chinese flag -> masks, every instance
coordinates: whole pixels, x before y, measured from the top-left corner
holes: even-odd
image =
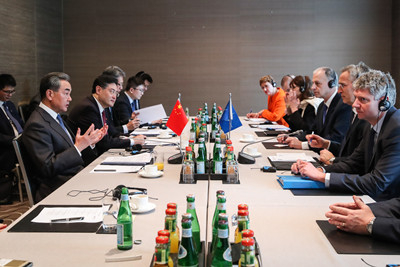
[[[175,105],[167,122],[166,125],[168,127],[175,133],[179,136],[180,136],[182,132],[188,121],[188,120],[179,100],[180,99],[178,99]]]

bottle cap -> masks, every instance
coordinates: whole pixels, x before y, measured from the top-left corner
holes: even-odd
[[[248,210],[248,205],[246,204],[239,204],[238,206],[238,210]]]
[[[230,139],[226,140],[226,144],[232,144],[232,140],[228,140]]]
[[[189,145],[188,147],[187,145],[186,150],[188,152],[192,151],[192,149]]]
[[[167,230],[159,230],[158,232],[158,236],[162,236],[169,237],[170,236],[170,232]]]
[[[169,209],[177,209],[177,204],[175,203],[171,203],[173,202],[169,203],[168,202],[167,207]]]
[[[231,145],[229,148],[228,146],[228,151],[233,151],[233,147]]]
[[[254,244],[254,239],[250,238],[243,238],[241,243],[242,243],[243,246],[253,246]]]
[[[206,123],[202,123],[202,126],[206,126],[207,124]]]
[[[186,213],[182,214],[182,220],[188,219],[191,220],[192,218],[192,214],[190,213]]]
[[[194,145],[194,140],[189,140],[190,145],[192,142]]]
[[[250,238],[254,237],[254,231],[250,229],[246,229],[242,231],[242,237],[245,238]]]
[[[175,215],[176,214],[176,210],[174,209],[166,209],[166,215]]]
[[[193,201],[194,203],[195,197],[195,195],[193,194],[189,194],[186,196],[188,202],[190,199],[192,203]]]
[[[249,215],[249,211],[247,210],[239,210],[238,213],[239,216],[248,216]]]
[[[157,236],[156,239],[156,243],[159,244],[167,244],[168,242],[168,237],[164,236]]]
[[[225,194],[224,190],[220,190],[216,191],[216,193],[217,196],[221,195],[225,195]]]

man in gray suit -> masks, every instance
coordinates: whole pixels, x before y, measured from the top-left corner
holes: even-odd
[[[69,81],[69,76],[64,73],[53,72],[48,74],[41,79],[40,88],[41,101],[39,105],[34,111],[27,122],[22,137],[22,141],[29,158],[28,167],[33,185],[36,189],[36,202],[44,198],[81,170],[84,166],[84,156],[96,158],[90,146],[94,146],[97,142],[101,140],[107,131],[107,126],[101,129],[95,130],[93,124],[82,136],[79,128],[75,134],[68,129],[61,117],[60,114],[67,111],[69,104],[72,99],[70,95],[72,90]]]
[[[372,70],[361,75],[353,84],[355,100],[353,106],[356,110],[360,119],[366,120],[371,126],[365,128],[362,141],[352,154],[346,159],[326,167],[324,172],[322,168],[317,169],[310,163],[299,160],[292,165],[292,171],[308,177],[314,180],[325,183],[326,187],[333,191],[349,192],[359,194],[367,194],[376,200],[386,200],[391,198],[400,196],[400,111],[392,106],[396,98],[396,91],[395,84],[391,76],[380,71]]]

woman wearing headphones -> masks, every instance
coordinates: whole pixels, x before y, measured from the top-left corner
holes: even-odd
[[[273,78],[269,75],[268,75],[261,78],[259,82],[261,88],[268,97],[267,104],[268,102],[268,108],[260,111],[257,113],[248,113],[246,118],[264,118],[269,121],[276,122],[282,125],[289,126],[287,122],[283,118],[285,114],[286,105],[285,102],[285,92],[281,88],[277,87],[275,82]]]
[[[315,120],[318,106],[324,100],[321,98],[316,98],[313,93],[311,89],[312,82],[308,76],[297,76],[291,81],[290,86],[291,90],[287,92],[285,97],[287,109],[284,118],[288,123],[292,131],[302,130],[308,134]]]

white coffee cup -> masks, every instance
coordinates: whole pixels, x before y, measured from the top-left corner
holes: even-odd
[[[169,132],[167,131],[161,131],[159,135],[161,137],[169,137]]]
[[[139,194],[135,195],[132,195],[131,198],[131,207],[133,210],[137,210],[145,208],[148,206],[148,196],[143,194]]]
[[[144,170],[146,174],[156,174],[158,169],[157,165],[145,165]]]
[[[250,155],[256,155],[258,153],[257,148],[258,147],[250,146],[248,147],[246,147],[246,153]]]
[[[254,140],[254,136],[251,134],[243,134],[242,137],[243,140],[248,141],[253,141]]]

